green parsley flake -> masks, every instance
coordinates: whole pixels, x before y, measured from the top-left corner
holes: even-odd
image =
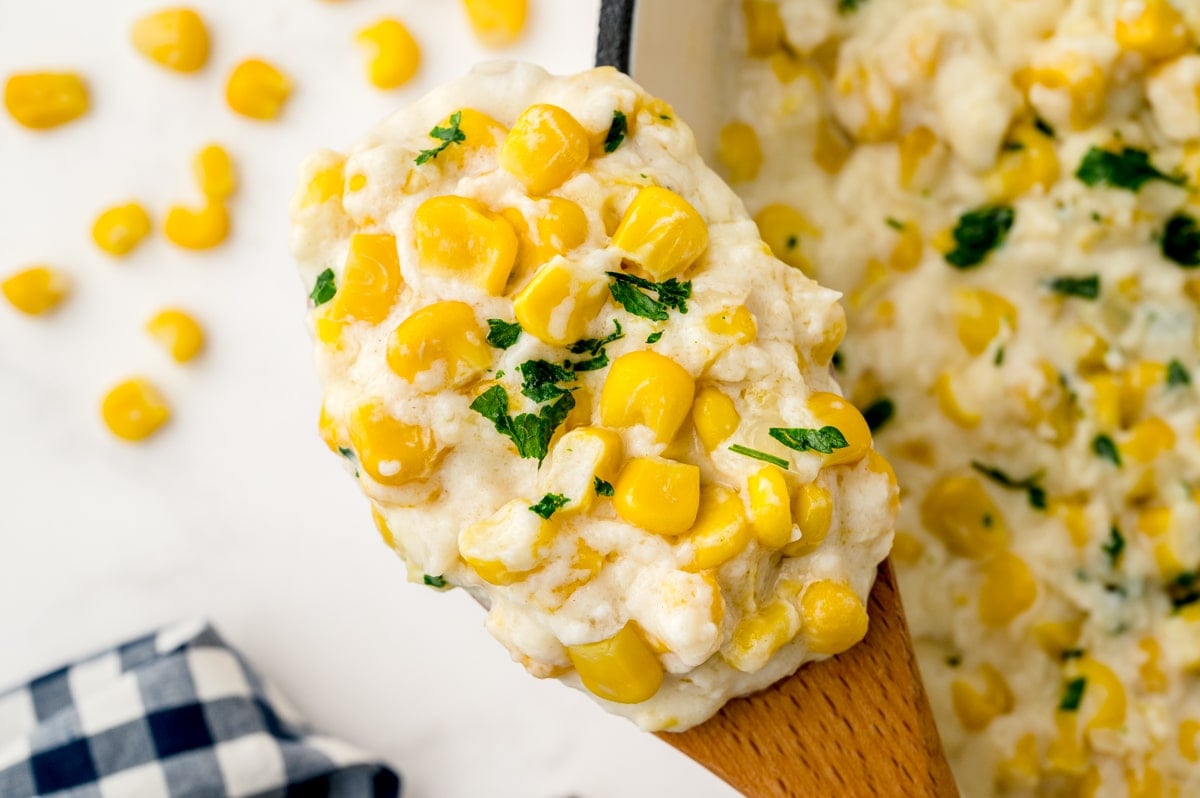
[[[429,133],[430,137],[442,142],[437,147],[421,151],[415,160],[416,165],[423,165],[429,161],[435,159],[452,144],[464,142],[466,138],[465,134],[460,128],[462,112],[457,111],[449,117],[449,127],[435,126]]]
[[[1108,540],[1102,544],[1101,548],[1109,560],[1110,567],[1115,568],[1126,545],[1125,539],[1122,533],[1116,526],[1111,526]]]
[[[352,449],[344,447],[338,447],[338,453],[343,457],[349,460],[354,461],[356,458],[355,452]]]
[[[903,231],[907,228],[905,223],[893,217],[887,217],[885,220],[886,225],[896,231]]]
[[[1076,277],[1067,276],[1054,278],[1046,284],[1054,292],[1066,296],[1076,297],[1088,300],[1096,300],[1100,294],[1100,275],[1093,274],[1088,276]]]
[[[594,489],[597,496],[608,497],[614,496],[614,488],[612,484],[596,476],[593,480]]]
[[[769,428],[769,435],[787,447],[797,451],[815,451],[826,454],[830,454],[836,449],[848,448],[849,444],[840,430],[832,426],[824,426],[819,429],[801,428]]]
[[[881,397],[866,407],[862,412],[864,419],[867,423],[870,430],[874,433],[894,417],[895,409],[894,401],[887,397]]]
[[[1093,452],[1101,458],[1109,461],[1114,465],[1118,467],[1122,467],[1122,460],[1118,449],[1112,438],[1104,434],[1099,434],[1093,439],[1092,446]]]
[[[838,0],[837,8],[839,13],[842,14],[852,13],[858,10],[861,5],[867,1],[865,0]]]
[[[425,585],[439,589],[445,588],[448,584],[443,575],[437,575],[423,574],[423,582]]]
[[[568,389],[556,384],[562,382],[571,382],[576,379],[575,370],[568,360],[561,365],[538,359],[520,364],[518,368],[523,378],[521,393],[537,403],[551,400],[568,393]]]
[[[1102,185],[1137,192],[1148,182],[1159,180],[1181,186],[1187,182],[1181,177],[1174,177],[1164,174],[1152,165],[1148,153],[1141,149],[1126,147],[1119,153],[1109,151],[1093,146],[1085,156],[1076,173],[1077,178],[1090,187]]]
[[[1035,119],[1035,128],[1045,136],[1052,139],[1056,137],[1056,131],[1043,119],[1040,116]]]
[[[1002,470],[977,461],[972,461],[971,465],[974,470],[1005,488],[1012,490],[1026,491],[1030,507],[1043,512],[1048,506],[1046,491],[1040,484],[1044,475],[1040,471],[1023,479],[1015,479]]]
[[[486,337],[488,344],[495,348],[506,350],[516,343],[522,331],[519,324],[506,322],[500,319],[487,319],[489,331]]]
[[[1167,372],[1166,383],[1168,387],[1190,386],[1192,382],[1191,375],[1179,360],[1173,358],[1168,365]]]
[[[1175,610],[1200,602],[1200,575],[1193,571],[1189,571],[1181,574],[1166,586],[1167,594]]]
[[[960,269],[967,269],[975,267],[983,263],[991,251],[1001,246],[1004,242],[1015,221],[1015,212],[1012,207],[992,205],[972,210],[961,217],[953,231],[955,248],[945,255],[945,260],[951,265]]]
[[[530,511],[544,519],[548,520],[559,510],[569,502],[568,498],[560,494],[547,493],[540,501],[533,505],[529,506]]]
[[[1077,712],[1081,705],[1087,682],[1086,678],[1082,677],[1077,677],[1067,682],[1062,696],[1058,706],[1059,711]]]
[[[1192,268],[1200,266],[1200,223],[1190,215],[1180,212],[1171,217],[1166,226],[1162,238],[1161,247],[1164,257],[1185,268]]]
[[[582,339],[567,346],[568,350],[574,354],[588,354],[592,355],[591,359],[569,363],[576,373],[601,369],[610,363],[605,349],[607,345],[623,338],[624,334],[619,320],[613,319],[615,331],[603,339]],[[569,365],[565,361],[564,366]]]
[[[775,465],[786,470],[789,466],[788,460],[757,450],[736,444],[730,446],[729,450],[735,453]]]
[[[613,119],[604,142],[604,149],[605,153],[612,153],[619,147],[624,140],[626,136],[628,128],[626,115],[620,110],[613,111]]]
[[[688,313],[686,301],[691,297],[692,285],[690,281],[682,282],[675,278],[659,283],[618,272],[607,272],[610,279],[609,289],[613,299],[623,306],[628,313],[654,321],[666,321],[669,317],[669,310],[674,309],[683,314]],[[643,291],[653,292],[658,298],[651,297]]]
[[[658,342],[663,336],[663,331],[657,331],[648,336],[646,340],[646,344],[653,344]]]
[[[509,397],[503,386],[496,385],[491,387],[472,402],[470,408],[494,424],[496,431],[512,440],[520,457],[538,460],[540,465],[547,454],[549,443],[555,431],[564,421],[576,404],[572,393],[565,393],[552,403],[544,406],[536,413],[524,413],[513,417],[508,414]]]
[[[334,273],[332,269],[327,268],[318,275],[313,288],[309,296],[317,307],[328,302],[333,299],[337,291]]]

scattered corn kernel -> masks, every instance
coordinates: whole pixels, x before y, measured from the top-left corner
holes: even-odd
[[[740,554],[751,541],[751,529],[742,500],[735,492],[720,486],[706,486],[701,493],[696,519],[686,538],[686,542],[692,546],[694,554],[686,570],[698,572],[716,568]]]
[[[1137,53],[1151,60],[1164,60],[1183,53],[1192,46],[1190,34],[1184,16],[1167,0],[1126,0],[1118,6],[1115,29],[1115,39],[1123,49]]]
[[[732,122],[725,125],[720,132],[718,141],[717,158],[724,168],[730,182],[735,183],[752,181],[757,177],[763,163],[763,154],[757,133],[752,126],[743,122]]]
[[[176,362],[185,363],[195,358],[204,349],[205,337],[202,327],[191,315],[180,309],[169,308],[161,311],[148,320],[145,326],[146,332],[156,339]]]
[[[985,626],[997,628],[1006,626],[1032,606],[1038,594],[1038,583],[1029,566],[1018,556],[1009,552],[999,552],[980,565],[982,579],[979,594],[979,618]]]
[[[790,541],[793,529],[791,502],[786,481],[781,470],[769,464],[749,477],[747,485],[747,495],[751,527],[760,544],[769,549],[782,548]]]
[[[735,627],[728,645],[722,649],[722,657],[740,672],[751,673],[760,670],[776,652],[795,637],[800,625],[799,614],[792,602],[777,598],[754,613],[745,614]]]
[[[754,218],[764,241],[770,248],[775,257],[793,267],[808,272],[811,266],[808,260],[801,252],[800,243],[807,237],[818,237],[820,232],[801,212],[790,206],[782,203],[774,203],[763,208]]]
[[[696,521],[700,503],[700,472],[697,466],[659,458],[641,457],[630,460],[622,471],[614,488],[613,504],[618,514],[626,521],[647,531],[662,535],[679,535],[689,530]]]
[[[415,236],[420,268],[429,273],[463,281],[496,296],[502,295],[515,261],[518,245],[517,236],[510,223],[475,200],[456,196],[441,196],[426,200],[416,210],[414,221]]]
[[[960,288],[954,292],[953,302],[958,338],[970,354],[976,356],[984,352],[995,338],[1005,329],[1015,332],[1017,328],[1018,310],[1007,299],[990,291]]]
[[[590,150],[588,133],[570,113],[555,105],[539,104],[528,107],[515,121],[502,146],[499,158],[500,166],[520,180],[531,194],[542,195],[560,186],[587,162]]]
[[[389,316],[403,286],[396,241],[392,235],[359,233],[352,236],[346,262],[334,298],[327,305],[328,309],[316,319],[317,338],[327,345],[336,342],[344,325],[350,321],[361,321],[370,324],[380,324]]]
[[[739,344],[749,344],[757,340],[757,323],[753,314],[742,304],[710,315],[705,320],[706,329],[715,334],[731,337]]]
[[[218,246],[226,240],[229,232],[229,216],[225,207],[222,203],[209,200],[200,210],[194,210],[181,206],[174,206],[169,209],[164,225],[164,233],[167,239],[177,246],[193,250],[204,250]]]
[[[553,493],[567,497],[569,502],[559,513],[585,512],[591,507],[596,496],[597,478],[612,485],[617,481],[622,463],[623,443],[619,434],[615,431],[599,427],[584,426],[567,431],[553,445],[539,474],[539,493]]]
[[[920,513],[924,526],[946,545],[951,554],[972,559],[982,559],[1003,549],[1008,543],[1008,531],[1004,518],[979,480],[973,476],[949,476],[939,480],[930,488],[920,505]]]
[[[152,226],[150,218],[142,206],[135,202],[109,208],[101,213],[93,224],[92,235],[97,246],[106,253],[118,257],[128,254],[150,233]]]
[[[829,392],[817,392],[810,396],[807,403],[809,411],[816,417],[819,426],[831,426],[837,428],[846,440],[848,445],[823,456],[826,465],[848,464],[856,462],[864,457],[872,444],[872,437],[869,427],[859,411],[842,397]]]
[[[542,564],[544,550],[553,543],[555,526],[529,510],[529,500],[517,499],[505,505],[489,517],[465,527],[458,536],[458,546],[461,556],[482,579],[494,585],[508,585],[522,581]]]
[[[520,37],[525,25],[527,13],[527,0],[462,0],[472,29],[479,41],[486,46],[497,48],[511,45]]]
[[[961,399],[961,391],[956,387],[954,375],[947,371],[943,371],[935,382],[934,392],[941,412],[958,426],[969,429],[978,426],[982,419],[980,413],[964,404]]]
[[[808,647],[816,653],[832,655],[843,652],[862,640],[867,631],[868,619],[865,606],[857,594],[846,584],[829,580],[818,580],[809,585],[802,596],[800,604],[801,624],[800,633]]]
[[[410,383],[416,383],[419,375],[437,369],[436,380],[423,382],[421,386],[424,392],[430,393],[461,385],[479,376],[492,364],[492,351],[485,339],[485,334],[471,306],[459,301],[443,301],[434,303],[414,312],[395,329],[388,343],[387,362],[393,372]]]
[[[829,490],[814,483],[810,483],[800,487],[796,492],[792,504],[792,516],[802,535],[799,539],[784,546],[783,553],[790,557],[799,557],[812,553],[826,539],[832,523],[833,509],[832,495]]]
[[[438,443],[430,429],[406,423],[394,417],[379,403],[368,403],[358,408],[351,416],[349,427],[349,437],[363,469],[380,485],[397,486],[428,477],[437,467],[445,451]]]
[[[954,679],[951,684],[951,698],[954,711],[963,727],[969,731],[980,731],[987,727],[995,718],[1011,712],[1015,705],[1015,699],[1003,675],[992,664],[986,663],[979,668],[978,679],[982,683],[983,689],[977,689],[976,685],[964,679]]]
[[[625,252],[625,257],[651,275],[655,280],[663,280],[684,273],[708,248],[708,230],[703,218],[683,197],[667,189],[659,187],[648,187],[640,190],[626,211],[612,239],[612,246]]]
[[[693,378],[681,366],[670,359],[653,351],[643,350],[622,355],[613,362],[602,389],[600,404],[601,423],[613,427],[624,427],[641,424],[651,428],[660,444],[670,442],[681,427],[693,405],[695,386]]]
[[[607,283],[581,280],[576,276],[575,269],[564,259],[559,258],[538,270],[532,279],[513,299],[514,314],[522,329],[544,342],[560,346],[583,339],[589,325],[602,310],[608,297]]]
[[[902,188],[911,188],[917,175],[918,170],[925,158],[933,153],[938,143],[937,135],[930,129],[922,125],[911,130],[900,139],[899,146],[899,181]]]
[[[1179,741],[1178,745],[1181,755],[1190,763],[1200,762],[1200,746],[1198,746],[1198,735],[1200,735],[1200,721],[1192,719],[1186,719],[1180,723],[1178,733]]]
[[[600,698],[622,704],[632,704],[646,701],[656,693],[662,684],[664,673],[662,666],[634,624],[630,621],[615,636],[598,642],[567,647],[568,655],[585,687]]]
[[[714,386],[706,386],[698,392],[692,410],[693,423],[705,449],[711,452],[721,443],[729,438],[737,428],[740,422],[740,417],[732,399]]]
[[[1172,449],[1175,445],[1176,437],[1172,428],[1160,418],[1152,417],[1137,424],[1130,430],[1128,439],[1121,445],[1121,453],[1136,462],[1149,463],[1162,454]]]
[[[5,85],[4,104],[10,115],[19,123],[28,128],[38,130],[50,129],[69,122],[84,114],[89,108],[88,90],[82,78],[74,73],[44,73],[11,74]]]
[[[420,63],[420,47],[405,25],[397,19],[383,19],[359,31],[355,41],[372,53],[367,69],[369,81],[377,88],[386,90],[397,88],[405,84],[415,75]]]
[[[222,201],[232,196],[236,189],[237,183],[236,172],[231,158],[224,148],[216,144],[211,144],[206,146],[197,153],[192,162],[194,177],[203,195],[211,201]],[[341,178],[339,173],[337,183],[337,194],[341,193]]]
[[[0,291],[14,308],[28,315],[42,315],[54,309],[65,299],[70,289],[70,282],[63,273],[46,266],[35,266],[10,275],[0,282]]]
[[[512,225],[518,236],[519,244],[515,268],[515,275],[524,276],[532,273],[556,256],[563,256],[586,241],[589,227],[587,218],[580,206],[572,201],[557,197],[547,197],[540,201],[536,220],[532,227],[521,212],[514,208],[506,209],[502,214]]]
[[[233,111],[248,118],[265,121],[273,120],[278,117],[293,88],[290,79],[274,66],[260,59],[250,59],[240,63],[231,73],[226,86],[226,102]]]
[[[776,3],[765,0],[743,0],[742,5],[743,17],[746,29],[748,54],[754,57],[768,56],[783,47],[785,40],[785,28]]]
[[[120,383],[112,388],[103,399],[101,407],[102,418],[113,435],[127,441],[140,441],[150,436],[166,423],[171,415],[164,399],[154,386],[144,379],[134,378]]]
[[[209,51],[209,35],[203,20],[197,12],[189,8],[170,8],[148,14],[135,21],[132,31],[132,38],[135,48],[145,56],[164,67],[182,73],[190,73],[200,70],[207,62]]]

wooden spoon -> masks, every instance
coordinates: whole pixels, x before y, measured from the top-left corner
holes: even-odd
[[[683,733],[661,732],[658,736],[701,764],[749,798],[818,798],[955,796],[959,795],[943,751],[917,667],[891,563],[881,563],[869,603],[870,627],[863,642],[837,657],[804,666],[792,676],[757,694],[730,702],[711,720]]]

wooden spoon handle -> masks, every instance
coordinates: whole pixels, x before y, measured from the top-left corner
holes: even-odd
[[[890,561],[883,562],[869,602],[870,628],[864,641],[847,652],[829,660],[804,666],[794,675],[757,694],[728,703],[714,718],[684,733],[659,733],[660,737],[700,763],[750,798],[886,796],[950,798],[959,795],[942,749],[917,667]]]

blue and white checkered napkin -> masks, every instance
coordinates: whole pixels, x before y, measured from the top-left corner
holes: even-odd
[[[205,624],[190,624],[169,628],[35,679],[29,684],[0,695],[0,797],[15,798],[49,795],[77,798],[212,798],[218,796],[369,796],[391,798],[400,794],[400,780],[394,772],[343,742],[311,733],[284,700]]]

